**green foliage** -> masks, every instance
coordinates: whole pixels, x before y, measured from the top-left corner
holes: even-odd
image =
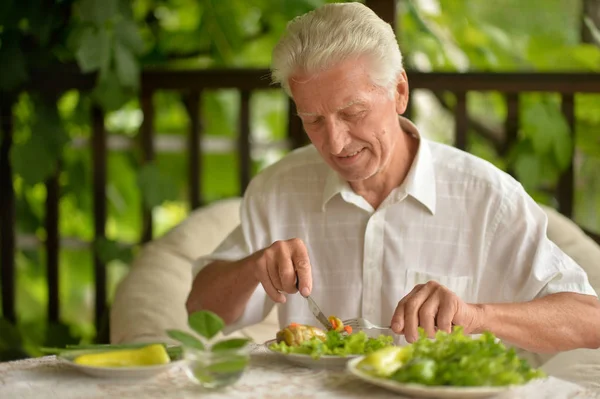
[[[445,71],[523,71],[600,72],[600,49],[597,44],[580,43],[580,26],[583,22],[594,32],[599,32],[589,18],[582,22],[578,11],[568,0],[520,2],[516,0],[505,0],[493,7],[484,2],[441,0],[425,6],[422,2],[404,1],[400,17],[402,30],[401,44],[407,57],[406,64],[415,69]],[[506,162],[497,163],[497,155],[479,140],[476,147],[470,146],[470,151],[491,161],[507,170],[513,170],[530,194],[536,199],[548,203],[554,202],[546,191],[555,186],[561,173],[565,171],[571,160],[574,146],[577,165],[585,158],[599,159],[598,143],[592,130],[600,130],[600,124],[592,103],[599,101],[600,95],[575,95],[577,124],[575,128],[576,144],[572,140],[572,133],[560,110],[560,99],[554,94],[525,93],[520,95],[520,111],[521,123],[517,142],[511,149]],[[503,97],[496,93],[478,93],[475,101],[468,102],[469,114],[491,123],[501,130],[506,111]],[[596,230],[600,227],[598,217],[589,218],[582,210],[582,203],[580,199],[576,203],[576,220]],[[600,206],[600,192],[587,186],[577,197],[596,202],[596,206]],[[581,180],[584,170],[575,171]]]

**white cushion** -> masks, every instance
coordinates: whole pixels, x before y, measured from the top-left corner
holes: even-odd
[[[195,211],[184,221],[162,237],[151,242],[144,247],[131,266],[130,272],[122,281],[117,289],[111,311],[110,328],[111,343],[163,341],[172,342],[165,334],[165,329],[178,329],[187,330],[187,313],[185,305],[191,287],[192,279],[191,264],[198,257],[212,252],[218,245],[239,223],[239,197],[217,202]]]

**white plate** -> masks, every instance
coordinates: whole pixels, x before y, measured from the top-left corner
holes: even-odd
[[[310,355],[300,354],[287,354],[269,349],[269,346],[277,341],[275,339],[264,342],[264,344],[268,351],[293,364],[310,368],[322,368],[329,369],[344,368],[349,360],[360,357],[360,355],[336,356],[326,355],[314,360]]]
[[[348,361],[347,369],[352,375],[359,379],[364,381],[398,393],[413,397],[428,398],[453,399],[464,399],[487,398],[496,395],[513,387],[509,386],[499,387],[449,387],[443,386],[434,387],[411,383],[402,383],[387,379],[379,378],[370,375],[358,369],[357,364],[361,361],[364,356]]]
[[[149,378],[172,369],[172,368],[183,364],[184,360],[173,360],[169,363],[161,365],[130,367],[97,367],[78,364],[73,361],[75,357],[84,354],[100,352],[100,350],[92,349],[94,350],[87,350],[69,351],[57,356],[57,358],[64,363],[69,365],[75,369],[94,377],[111,378],[117,378],[142,379]]]

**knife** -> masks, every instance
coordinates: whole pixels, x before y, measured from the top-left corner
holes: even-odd
[[[328,330],[332,330],[334,328],[331,324],[320,309],[314,300],[309,296],[305,297],[307,300],[309,308],[312,313],[321,324]],[[296,287],[299,291],[299,279],[296,273]]]

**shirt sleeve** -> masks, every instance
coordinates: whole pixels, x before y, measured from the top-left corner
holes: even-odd
[[[519,183],[513,192],[504,199],[494,221],[496,227],[490,243],[487,266],[491,270],[488,274],[496,277],[500,281],[498,294],[506,302],[523,302],[560,292],[570,292],[598,296],[588,281],[587,273],[577,263],[551,241],[547,235],[547,216],[541,208],[525,191]]]
[[[240,223],[212,253],[195,260],[192,269],[194,279],[200,271],[209,264],[215,261],[236,261],[244,258],[270,245],[269,239],[266,206],[266,200],[257,186],[259,182],[253,180],[248,187],[240,207]],[[261,322],[270,312],[275,303],[266,295],[263,287],[259,284],[249,301],[243,313],[238,320],[224,328],[223,333],[228,334],[247,326]]]

